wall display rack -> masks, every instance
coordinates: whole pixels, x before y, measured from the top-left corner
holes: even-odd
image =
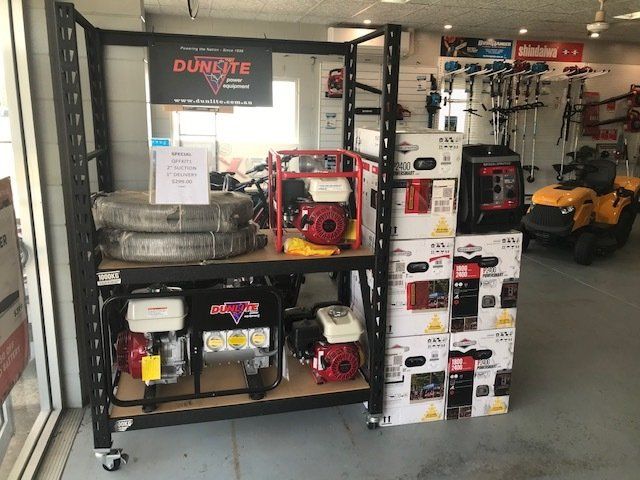
[[[47,20],[68,242],[73,290],[74,314],[84,328],[77,333],[82,340],[79,353],[87,368],[95,453],[105,469],[116,470],[128,457],[119,449],[114,447],[111,434],[131,430],[367,402],[369,428],[378,427],[382,413],[389,235],[399,73],[401,26],[386,25],[360,38],[344,43],[120,31],[96,28],[70,2],[47,2]],[[382,68],[379,169],[377,197],[376,239],[374,251],[363,248],[327,258],[289,257],[267,248],[234,258],[199,264],[134,264],[101,257],[91,211],[90,162],[96,162],[98,190],[106,192],[114,191],[106,94],[104,50],[106,46],[147,47],[155,43],[189,42],[207,45],[259,46],[269,48],[275,53],[344,56],[344,116],[343,149],[354,150],[356,88],[367,88],[356,80],[358,45],[377,37],[384,37]],[[251,276],[290,273],[339,272],[339,300],[348,299],[346,275],[353,270],[359,271],[366,315],[368,361],[357,380],[317,385],[296,361],[289,364],[290,381],[282,383],[261,401],[250,400],[247,395],[213,396],[185,402],[162,403],[153,413],[143,413],[140,408],[115,405],[111,402],[113,383],[119,398],[141,398],[144,384],[124,375],[112,375],[110,366],[113,356],[113,339],[106,335],[109,319],[103,317],[101,305],[112,296],[129,295],[133,288],[159,282],[165,284],[209,281]],[[88,66],[90,104],[95,150],[88,152],[80,77],[82,61]],[[229,367],[216,368],[215,389],[227,389],[241,377],[242,368]],[[79,56],[78,26],[84,31],[86,58]],[[366,280],[367,270],[373,270],[375,282],[371,293]],[[177,383],[168,394],[180,397],[183,384]]]

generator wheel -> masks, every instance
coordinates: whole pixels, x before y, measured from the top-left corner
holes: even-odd
[[[588,265],[592,264],[596,250],[596,243],[597,239],[596,235],[590,232],[583,232],[578,238],[574,247],[574,260],[579,264],[584,265]]]
[[[614,234],[617,244],[619,248],[626,244],[630,235],[636,215],[631,205],[629,205],[623,209],[621,213],[617,224],[614,229]]]

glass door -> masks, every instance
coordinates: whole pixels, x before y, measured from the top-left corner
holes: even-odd
[[[10,177],[18,233],[25,294],[24,303],[28,319],[29,352],[28,363],[0,410],[0,479],[19,477],[26,466],[38,442],[44,440],[42,433],[47,422],[53,419],[50,412],[60,408],[59,381],[52,313],[50,308],[44,309],[42,304],[50,305],[51,292],[46,251],[46,243],[37,157],[30,96],[22,0],[0,0],[0,178]]]

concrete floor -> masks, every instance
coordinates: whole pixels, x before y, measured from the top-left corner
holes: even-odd
[[[543,479],[640,479],[640,364],[638,342],[640,338],[640,253],[640,221],[626,248],[585,268],[574,264],[570,252],[548,250],[534,244],[523,260],[519,305],[515,361],[509,414],[500,416],[389,428],[367,431],[363,409],[360,405],[133,432],[114,435],[114,444],[131,455],[130,463],[114,474],[103,471],[92,455],[91,425],[86,415],[66,466],[64,479],[104,478],[203,479],[378,479],[459,479],[490,480]]]
[[[11,391],[11,395],[14,429],[14,433],[10,441],[6,452],[0,463],[0,478],[7,478],[12,469],[37,418],[41,410],[35,359],[31,359],[18,381]],[[33,353],[33,345],[31,345],[32,351]]]

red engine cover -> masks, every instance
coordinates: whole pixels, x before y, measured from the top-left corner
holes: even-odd
[[[315,244],[328,245],[338,245],[343,242],[347,226],[347,216],[344,207],[338,203],[327,203],[301,202],[298,206],[298,213],[293,221],[294,226],[301,232],[307,240]]]
[[[116,358],[117,368],[122,372],[129,373],[133,378],[142,379],[142,357],[147,356],[146,346],[148,342],[143,333],[134,333],[126,330],[119,333],[116,342]]]
[[[328,382],[343,381],[353,379],[357,373],[360,365],[360,354],[358,346],[354,343],[329,344],[318,342],[315,346],[315,351],[312,364],[312,372],[318,384]]]

